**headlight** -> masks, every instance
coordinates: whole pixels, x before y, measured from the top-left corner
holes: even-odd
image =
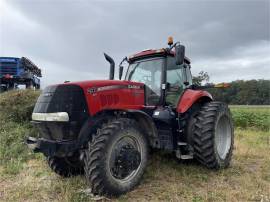
[[[55,113],[33,113],[32,116],[32,120],[37,121],[49,121],[64,122],[68,122],[69,120],[69,116],[67,112],[57,112]]]

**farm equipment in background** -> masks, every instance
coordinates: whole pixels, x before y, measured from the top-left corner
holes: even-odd
[[[99,80],[76,82],[70,82],[46,87],[38,99],[32,115],[33,124],[39,129],[39,138],[29,137],[27,141],[28,146],[36,152],[41,152],[48,158],[48,163],[52,170],[62,176],[69,176],[84,173],[93,193],[101,195],[116,196],[124,193],[134,188],[139,182],[145,170],[148,160],[148,150],[153,149],[160,149],[174,154],[179,159],[195,159],[208,168],[213,169],[220,169],[228,167],[232,156],[234,133],[230,111],[225,103],[214,101],[211,95],[201,87],[192,85],[192,81],[190,60],[185,55],[185,47],[178,42],[174,44],[171,37],[168,41],[169,47],[155,50],[146,50],[123,59],[119,66],[119,80],[114,80],[115,64],[112,58],[105,53],[105,58],[110,64],[109,80]],[[127,62],[129,66],[122,81],[123,62]],[[227,87],[222,84],[217,86],[211,85],[207,87]]]
[[[25,57],[20,58],[12,57],[0,57],[0,92],[1,92],[18,88],[19,85],[25,85],[25,88],[32,88],[39,89],[40,87],[40,79],[38,78],[42,77],[41,70],[32,62],[27,58]]]

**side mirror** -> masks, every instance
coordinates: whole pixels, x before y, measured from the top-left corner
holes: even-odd
[[[121,80],[123,72],[123,68],[124,68],[121,64],[119,67],[119,80]]]
[[[176,65],[182,65],[184,63],[185,51],[185,46],[178,44],[180,45],[176,45],[175,47],[175,51]]]

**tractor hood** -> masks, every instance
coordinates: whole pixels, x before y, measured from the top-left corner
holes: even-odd
[[[71,82],[49,86],[44,89],[37,102],[34,109],[35,119],[43,119],[43,115],[39,113],[50,113],[50,119],[55,120],[55,116],[59,115],[54,113],[66,112],[70,115],[68,118],[62,117],[58,120],[67,120],[72,121],[81,117],[86,117],[87,115],[94,115],[102,110],[115,109],[137,109],[144,105],[144,84],[136,82],[113,80],[91,80],[93,81]]]
[[[83,88],[83,89],[87,89],[95,87],[112,86],[125,86],[132,85],[141,86],[145,85],[143,83],[127,81],[113,80],[91,80],[89,81],[74,82],[70,82],[63,84],[59,84],[62,85],[77,85]]]

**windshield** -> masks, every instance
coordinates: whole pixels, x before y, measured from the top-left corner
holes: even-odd
[[[147,98],[150,98],[146,101],[150,102],[147,104],[156,104],[159,102],[161,93],[161,74],[163,63],[163,58],[150,58],[152,59],[147,59],[135,61],[135,62],[130,64],[125,79],[129,81],[132,81],[144,83],[146,87]]]

